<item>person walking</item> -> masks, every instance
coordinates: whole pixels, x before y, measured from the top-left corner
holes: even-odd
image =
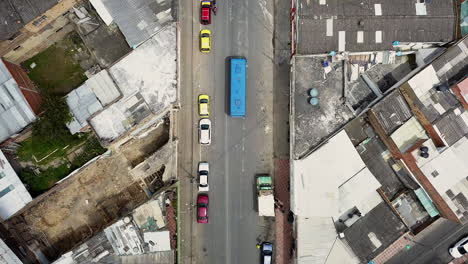
[[[212,4],[213,8],[212,7],[213,13],[215,16],[217,11],[216,0],[212,0]]]

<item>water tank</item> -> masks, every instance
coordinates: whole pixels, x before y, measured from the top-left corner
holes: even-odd
[[[317,97],[313,97],[309,99],[309,102],[310,104],[315,106],[319,104],[319,99]]]
[[[316,88],[312,88],[311,90],[310,88],[309,95],[312,97],[317,97],[318,95],[318,89]]]

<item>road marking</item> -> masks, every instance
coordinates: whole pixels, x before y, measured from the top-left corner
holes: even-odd
[[[225,180],[225,200],[226,228],[225,226],[226,234],[226,251],[225,249],[226,255],[226,259],[225,263],[228,264],[230,263],[230,245],[229,230],[230,226],[229,222],[229,187],[228,189],[229,181],[228,183],[229,177],[228,178],[229,170],[229,162],[228,142],[229,133],[228,126],[228,118],[226,118],[225,121],[225,131],[226,135],[225,137],[224,152],[226,153],[225,158],[225,174],[224,172]]]

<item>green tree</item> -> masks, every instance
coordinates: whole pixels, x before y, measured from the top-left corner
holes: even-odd
[[[33,132],[34,136],[38,136],[47,140],[65,140],[70,137],[70,133],[66,125],[68,123],[73,119],[65,99],[57,96],[49,95],[45,95],[43,98],[43,102],[41,108],[42,114],[38,120],[34,123],[33,128]]]

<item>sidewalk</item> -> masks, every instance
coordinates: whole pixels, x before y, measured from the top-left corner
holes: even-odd
[[[288,214],[290,207],[289,180],[289,160],[281,159],[277,159],[275,162],[275,197],[283,204],[283,208],[275,208],[275,213],[276,246],[276,264],[287,264],[291,263],[292,249],[292,225],[288,221]]]

